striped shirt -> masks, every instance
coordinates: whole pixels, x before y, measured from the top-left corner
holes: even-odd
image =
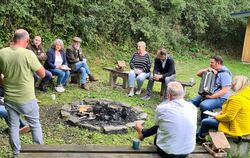
[[[139,69],[144,70],[142,71],[146,73],[150,72],[150,68],[151,64],[149,53],[147,53],[143,56],[139,55],[139,53],[137,52],[135,52],[132,57],[131,61],[130,62],[130,68],[133,69]]]

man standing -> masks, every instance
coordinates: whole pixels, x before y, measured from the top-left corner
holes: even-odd
[[[33,51],[42,65],[45,60],[46,62],[47,56],[44,51],[41,45],[42,44],[42,40],[40,36],[35,36],[33,40],[33,44],[32,42],[27,48]],[[52,75],[50,71],[46,70],[45,71],[46,76],[45,74],[45,76],[40,83],[38,89],[44,92],[46,92],[47,91],[46,86],[45,86],[47,82],[51,79]],[[35,84],[39,79],[40,81],[40,78],[35,72],[34,74]]]
[[[89,81],[97,81],[91,73],[89,69],[88,65],[84,56],[81,48],[80,47],[81,42],[82,42],[81,38],[77,37],[75,37],[74,36],[72,45],[67,48],[66,51],[66,57],[69,64],[69,65],[73,71],[77,71],[81,73],[81,88],[86,89],[84,90],[89,90],[89,89],[86,84],[86,80],[87,74],[89,77]]]
[[[145,96],[140,99],[144,100],[148,100],[150,99],[150,95],[152,91],[154,83],[154,81],[161,81],[164,86],[164,88],[166,88],[165,86],[169,84],[168,83],[176,78],[176,74],[174,61],[163,47],[157,51],[157,55],[155,59],[154,66],[153,77],[150,77],[147,87],[147,92]]]
[[[227,99],[230,95],[230,89],[232,81],[232,75],[228,68],[225,66],[223,66],[223,62],[222,57],[218,55],[215,55],[210,58],[210,68],[208,68],[202,69],[197,72],[197,76],[202,77],[202,74],[207,71],[212,70],[216,75],[215,83],[214,88],[214,93],[211,95],[201,96],[199,95],[192,99],[191,102],[198,107],[200,107],[201,115],[201,120],[202,120],[208,116],[202,112],[205,112],[203,111],[210,110],[209,111],[217,108],[221,108],[222,105]]]
[[[13,39],[14,44],[10,47],[4,48],[0,50],[0,74],[3,74],[4,76],[3,84],[5,92],[5,106],[7,110],[9,117],[10,125],[10,143],[13,149],[13,153],[15,158],[19,154],[21,146],[20,147],[19,130],[19,118],[20,114],[24,115],[31,128],[32,132],[33,143],[42,144],[42,132],[41,125],[39,119],[39,108],[35,97],[33,72],[37,72],[35,73],[42,78],[46,77],[45,76],[45,70],[38,60],[34,53],[29,50],[25,49],[29,42],[29,35],[27,31],[23,29],[19,29],[15,31]]]
[[[136,126],[135,127],[138,133],[138,138],[141,140],[152,135],[157,133],[155,140],[155,144],[157,148],[157,152],[163,157],[180,158],[184,158],[188,156],[195,148],[196,141],[197,115],[197,109],[192,103],[188,102],[183,99],[184,95],[184,91],[182,85],[178,82],[175,81],[168,84],[167,92],[167,96],[168,102],[163,102],[157,106],[155,113],[155,125],[148,129],[143,129],[143,128],[140,122],[136,122]]]

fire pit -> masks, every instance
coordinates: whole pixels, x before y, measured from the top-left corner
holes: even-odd
[[[135,121],[139,121],[139,120],[143,122],[147,118],[147,114],[143,112],[140,108],[136,107],[131,107],[123,103],[107,100],[85,99],[85,100],[73,102],[73,103],[68,105],[64,105],[61,110],[61,114],[70,124],[75,125],[86,128],[92,130],[96,130],[105,133],[109,134],[118,133],[127,133],[129,128],[135,127]]]

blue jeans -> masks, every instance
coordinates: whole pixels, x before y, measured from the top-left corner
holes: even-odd
[[[49,70],[53,75],[58,76],[57,81],[57,85],[66,85],[67,82],[70,75],[70,72],[68,70],[54,69],[49,69]]]
[[[150,73],[146,73],[142,72],[141,74],[137,75],[136,75],[134,70],[130,70],[128,79],[129,85],[130,88],[134,88],[135,86],[135,79],[137,82],[138,89],[139,89],[141,88],[144,81],[144,80],[150,76]]]
[[[29,124],[29,127],[30,125],[32,131],[32,135],[33,143],[36,144],[42,144],[42,130],[39,118],[39,108],[36,99],[33,100],[27,103],[19,105],[12,105],[11,103],[5,102],[5,106],[9,116],[10,126],[9,124],[10,132],[10,143],[13,149],[14,155],[15,155],[19,154],[21,146],[20,144],[19,133],[19,116],[20,114],[24,115],[25,118]]]
[[[7,111],[4,106],[5,105],[0,105],[0,118],[3,118],[8,125],[9,127],[10,124],[8,115]],[[20,123],[19,128],[20,128],[24,127],[26,124],[20,117],[19,122]]]
[[[219,120],[218,122],[215,118],[209,117],[210,118],[203,119],[201,123],[201,126],[197,134],[197,136],[201,137],[199,138],[203,138],[206,136],[204,135],[208,133],[210,129],[218,130]]]
[[[45,71],[45,76],[42,80],[40,84],[42,87],[45,83],[49,82],[49,81],[52,77],[52,73],[50,71],[46,70]],[[38,80],[42,79],[35,73],[33,74],[35,82],[35,84]]]
[[[210,111],[217,108],[221,108],[223,103],[227,100],[223,98],[207,99],[205,99],[201,96],[199,95],[189,101],[192,102],[196,107],[200,107],[201,115],[201,120],[203,120],[203,119],[208,117],[208,115],[202,113],[207,110],[209,110]]]
[[[90,75],[91,74],[88,66],[87,63],[83,62],[79,61],[81,62],[78,62],[74,64],[75,66],[75,70],[81,73],[81,84],[85,84],[86,83],[86,79],[87,75]]]

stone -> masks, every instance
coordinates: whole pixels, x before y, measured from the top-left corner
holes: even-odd
[[[61,116],[65,118],[69,117],[70,115],[70,113],[66,111],[61,110],[63,111],[61,111]]]
[[[62,107],[61,109],[65,111],[70,111],[71,110],[71,106],[67,104],[63,106]]]
[[[139,107],[133,107],[132,110],[133,111],[137,113],[143,113],[143,110]]]
[[[98,126],[96,126],[89,124],[80,123],[80,127],[81,126],[87,129],[91,130],[100,131],[101,133],[102,129],[102,128]]]
[[[141,113],[138,117],[138,119],[145,120],[146,120],[147,116],[147,113]]]
[[[139,121],[143,124],[142,125],[146,122],[143,120],[136,120],[136,121],[127,123],[126,126],[130,128],[134,128],[135,126],[135,122],[138,121]]]
[[[111,126],[105,126],[103,127],[105,135],[106,134],[118,134],[127,133],[128,132],[128,128],[127,127],[122,125],[117,126],[113,126],[109,125]]]
[[[70,115],[68,119],[68,122],[72,123],[74,125],[78,125],[80,121],[78,118],[71,115]]]

